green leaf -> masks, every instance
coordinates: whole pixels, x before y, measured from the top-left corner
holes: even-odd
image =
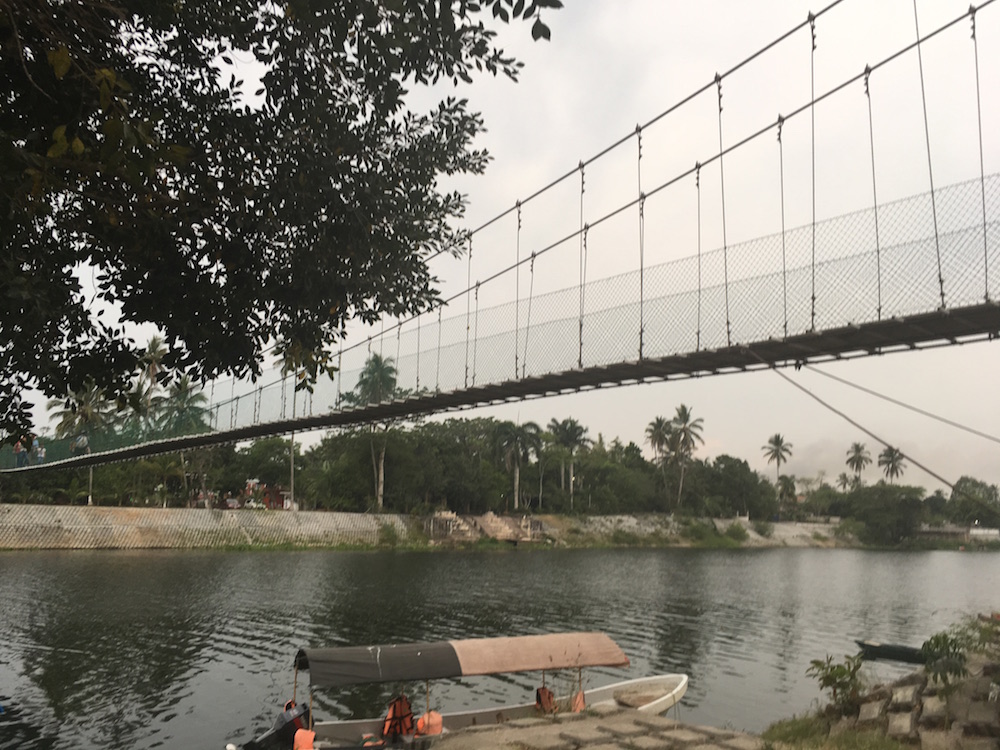
[[[47,156],[53,158],[57,158],[65,154],[68,149],[68,144],[65,140],[61,140],[52,144],[47,151]]]
[[[543,23],[540,19],[536,19],[531,29],[532,38],[536,41],[540,39],[550,40],[551,36],[551,33],[547,25]]]
[[[100,98],[100,106],[103,111],[107,111],[111,104],[111,91],[106,81],[101,81],[99,94]]]
[[[79,137],[74,137],[74,138],[71,144],[72,151],[76,156],[80,156],[85,152],[85,147],[82,141]]]
[[[61,46],[56,50],[47,52],[47,59],[57,79],[61,80],[69,71],[72,61],[68,50],[65,46]]]

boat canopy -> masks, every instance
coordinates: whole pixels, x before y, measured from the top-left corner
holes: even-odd
[[[571,633],[444,641],[440,642],[329,648],[304,648],[297,653],[295,664],[297,669],[310,671],[310,684],[315,688],[331,688],[364,683],[436,679],[480,675],[602,666],[624,667],[630,665],[627,656],[608,635],[598,632]]]

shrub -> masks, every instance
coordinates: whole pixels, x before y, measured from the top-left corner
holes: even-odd
[[[611,535],[610,541],[612,545],[621,546],[639,546],[641,540],[640,539],[637,534],[620,529],[615,529]]]
[[[382,523],[379,528],[378,541],[378,546],[394,548],[399,544],[399,534],[397,529],[392,523]]]
[[[727,527],[725,534],[729,538],[741,543],[746,541],[749,537],[749,534],[742,524],[735,522]]]
[[[926,660],[926,670],[931,679],[941,684],[947,688],[953,678],[961,678],[967,674],[965,649],[959,638],[946,632],[940,632],[932,636],[921,645],[921,652]]]
[[[812,660],[806,674],[817,678],[821,688],[831,691],[833,705],[844,713],[856,710],[859,706],[862,683],[858,673],[862,664],[862,656],[858,654],[854,656],[846,656],[843,663],[833,663],[833,656],[827,655],[825,660]]]
[[[773,534],[774,530],[774,526],[772,523],[765,521],[755,521],[752,525],[755,532],[761,536],[769,539]]]

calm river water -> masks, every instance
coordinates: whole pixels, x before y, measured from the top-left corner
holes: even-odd
[[[1000,555],[950,552],[896,553],[832,550],[707,551],[670,549],[452,553],[234,552],[44,552],[0,554],[0,704],[0,748],[98,750],[165,748],[219,750],[266,727],[292,690],[292,658],[299,645],[353,644],[596,629],[609,632],[632,658],[631,669],[591,672],[588,682],[598,684],[659,671],[688,673],[692,682],[678,714],[682,720],[758,731],[773,720],[808,710],[819,700],[819,688],[805,673],[811,659],[855,652],[853,638],[866,637],[917,645],[964,614],[1000,608]],[[530,699],[538,674],[479,679],[432,686],[432,699],[443,709]],[[392,687],[371,686],[341,694],[316,696],[318,717],[380,714]],[[900,673],[883,664],[871,676],[884,679]]]

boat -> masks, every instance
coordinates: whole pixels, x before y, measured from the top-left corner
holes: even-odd
[[[582,669],[592,667],[629,667],[629,660],[619,646],[605,633],[589,632],[457,640],[427,643],[301,649],[295,657],[296,685],[299,671],[309,673],[309,707],[290,700],[270,731],[244,745],[244,750],[267,750],[290,747],[296,728],[310,723],[312,691],[368,683],[423,681],[430,706],[430,680],[537,671],[542,673],[541,684],[534,701],[437,714],[442,733],[470,727],[494,724],[545,714],[540,706],[546,686],[546,675],[558,670],[574,670],[578,689],[571,695],[554,697],[549,712],[563,713],[580,708],[626,708],[659,715],[678,703],[686,692],[689,678],[684,674],[662,674],[617,682],[606,686],[583,689]],[[358,747],[366,740],[381,740],[388,718],[381,716],[374,718],[311,722],[316,748]],[[422,743],[430,742],[433,737],[421,737]]]
[[[866,660],[882,660],[897,661],[914,664],[923,664],[927,661],[921,649],[922,648],[896,644],[888,644],[867,640],[855,640],[860,649],[862,658]]]

